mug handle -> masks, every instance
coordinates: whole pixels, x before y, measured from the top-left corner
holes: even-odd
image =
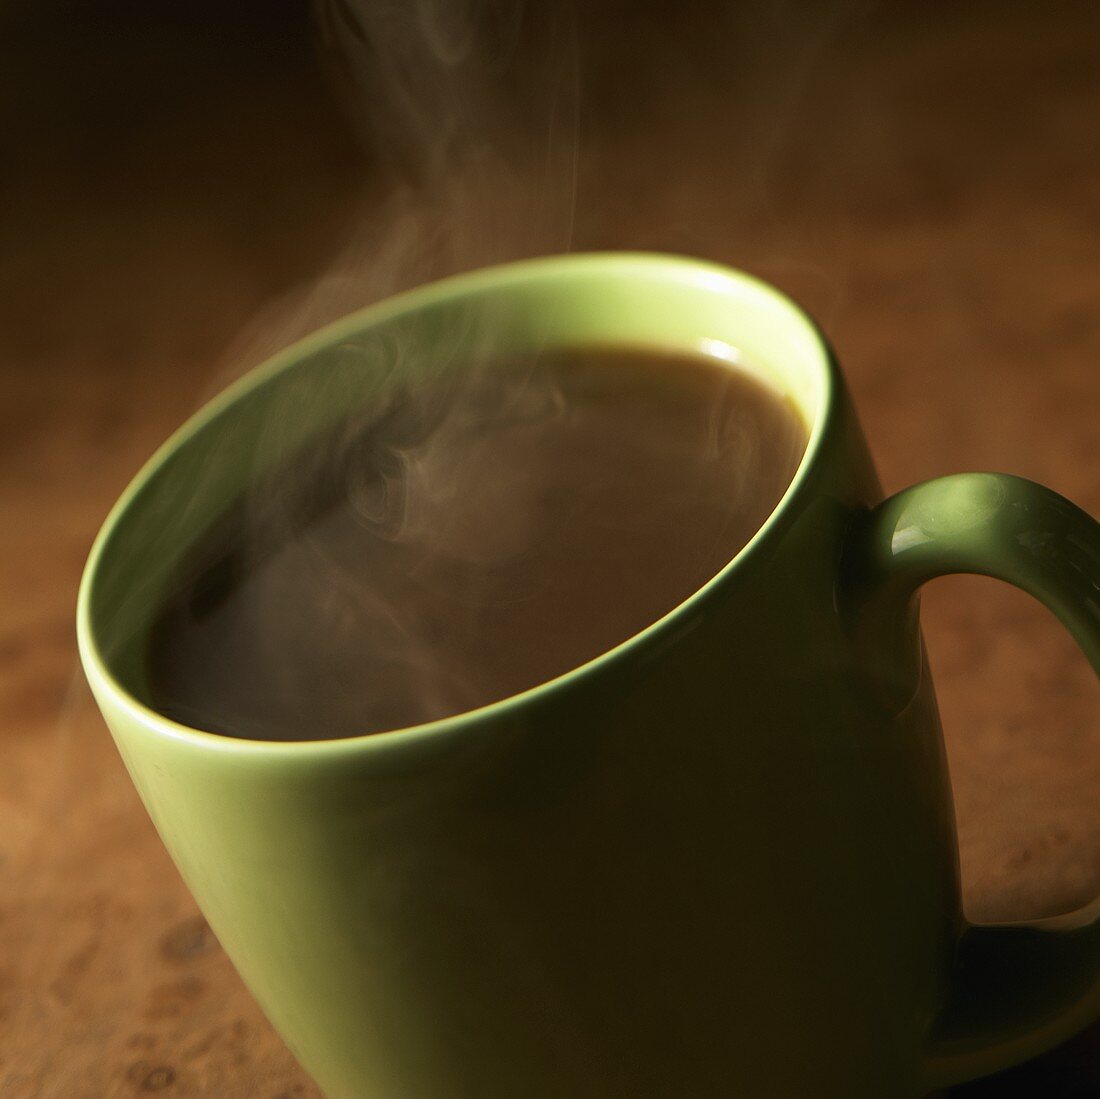
[[[1005,474],[977,473],[947,476],[905,489],[864,515],[853,534],[859,629],[864,641],[882,652],[906,643],[914,648],[900,655],[910,669],[919,668],[921,642],[915,626],[917,589],[930,579],[952,573],[980,574],[1003,580],[1034,596],[1061,619],[1100,676],[1100,524],[1069,501],[1034,482]],[[1023,922],[965,925],[955,949],[946,1006],[931,1030],[927,1066],[929,1088],[938,1088],[1003,1069],[1054,1046],[1100,1015],[1100,898],[1068,915]],[[914,690],[915,679],[908,684],[882,684],[883,690]]]

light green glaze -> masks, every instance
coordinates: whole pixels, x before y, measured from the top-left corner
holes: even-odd
[[[801,312],[775,291],[737,272],[666,256],[604,255],[543,260],[462,276],[366,310],[290,349],[191,421],[154,457],[111,514],[92,552],[79,598],[79,646],[92,687],[148,811],[213,928],[272,1022],[331,1099],[667,1099],[909,1096],[1006,1065],[1047,1047],[1100,1013],[1100,936],[1094,912],[1013,928],[970,928],[961,917],[953,817],[938,718],[917,628],[913,591],[944,571],[985,571],[1032,591],[1064,619],[1095,663],[1100,659],[1100,534],[1094,521],[1051,492],[1013,478],[977,474],[928,483],[884,503],[850,403],[825,342]],[[790,491],[756,537],[719,576],[657,624],[584,667],[507,701],[433,725],[358,739],[294,744],[244,742],[183,728],[144,707],[143,636],[163,583],[181,552],[252,476],[379,387],[378,369],[446,369],[485,342],[514,348],[606,341],[739,354],[794,399],[812,428],[809,449]]]

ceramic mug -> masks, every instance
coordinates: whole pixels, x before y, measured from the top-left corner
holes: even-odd
[[[953,810],[936,707],[918,629],[915,592],[929,578],[952,572],[988,573],[1038,596],[1100,663],[1100,527],[1052,491],[1008,475],[966,474],[924,483],[884,502],[839,370],[822,333],[781,293],[741,273],[702,262],[654,255],[608,254],[542,259],[459,276],[373,306],[307,339],[247,377],[181,429],[140,473],[107,520],[90,557],[79,597],[79,644],[86,672],[127,767],[171,855],[243,979],[299,1060],[332,1099],[555,1099],[909,1096],[1000,1068],[1048,1048],[1100,1013],[1100,926],[1097,907],[1036,923],[973,927],[961,915]],[[180,726],[149,707],[144,642],[166,577],[216,514],[264,469],[370,395],[354,349],[459,347],[473,316],[500,349],[620,343],[741,358],[789,396],[809,426],[808,448],[788,492],[748,545],[711,580],[658,622],[580,668],[501,702],[419,727],[343,740],[289,743],[243,741]],[[263,425],[292,412],[274,444]]]

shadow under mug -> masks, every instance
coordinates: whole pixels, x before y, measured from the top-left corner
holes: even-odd
[[[1100,907],[1024,925],[970,926],[961,914],[953,810],[933,692],[918,630],[915,593],[926,580],[952,571],[991,574],[1041,599],[1100,663],[1100,527],[1054,492],[1008,475],[966,474],[924,483],[884,502],[834,356],[813,323],[779,292],[741,273],[702,262],[654,255],[608,254],[546,258],[458,276],[366,309],[296,345],[238,383],[181,429],[151,460],[112,511],[92,551],[79,597],[79,645],[86,673],[134,782],[171,855],[240,974],[296,1056],[333,1099],[599,1099],[651,1097],[914,1095],[1003,1067],[1053,1045],[1100,1013]],[[712,580],[647,630],[557,679],[481,709],[418,727],[343,740],[287,743],[243,741],[180,726],[150,708],[145,669],[145,638],[168,577],[214,516],[268,468],[377,392],[377,361],[400,373],[428,354],[460,366],[465,345],[488,334],[500,350],[615,343],[718,355],[756,369],[793,400],[810,429],[808,448],[789,491],[749,544]]]

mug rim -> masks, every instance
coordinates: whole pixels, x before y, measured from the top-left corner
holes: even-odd
[[[820,328],[801,306],[769,283],[732,266],[675,254],[611,251],[552,255],[494,265],[452,275],[387,297],[348,314],[293,343],[237,379],[185,420],[141,467],[110,510],[93,543],[81,577],[77,603],[77,640],[80,659],[95,696],[150,733],[215,751],[274,756],[358,752],[446,736],[460,729],[492,721],[603,672],[675,631],[680,622],[772,542],[811,478],[835,414],[838,369],[832,349]],[[110,537],[132,503],[168,457],[200,429],[256,387],[335,342],[387,320],[453,299],[465,297],[503,284],[584,272],[624,281],[641,272],[652,274],[658,268],[684,282],[715,288],[744,289],[771,302],[809,334],[813,342],[820,389],[802,458],[785,492],[746,544],[703,584],[659,618],[604,652],[554,677],[490,703],[424,723],[341,738],[290,740],[257,740],[206,731],[178,722],[142,702],[114,675],[98,645],[91,619],[92,590]]]

